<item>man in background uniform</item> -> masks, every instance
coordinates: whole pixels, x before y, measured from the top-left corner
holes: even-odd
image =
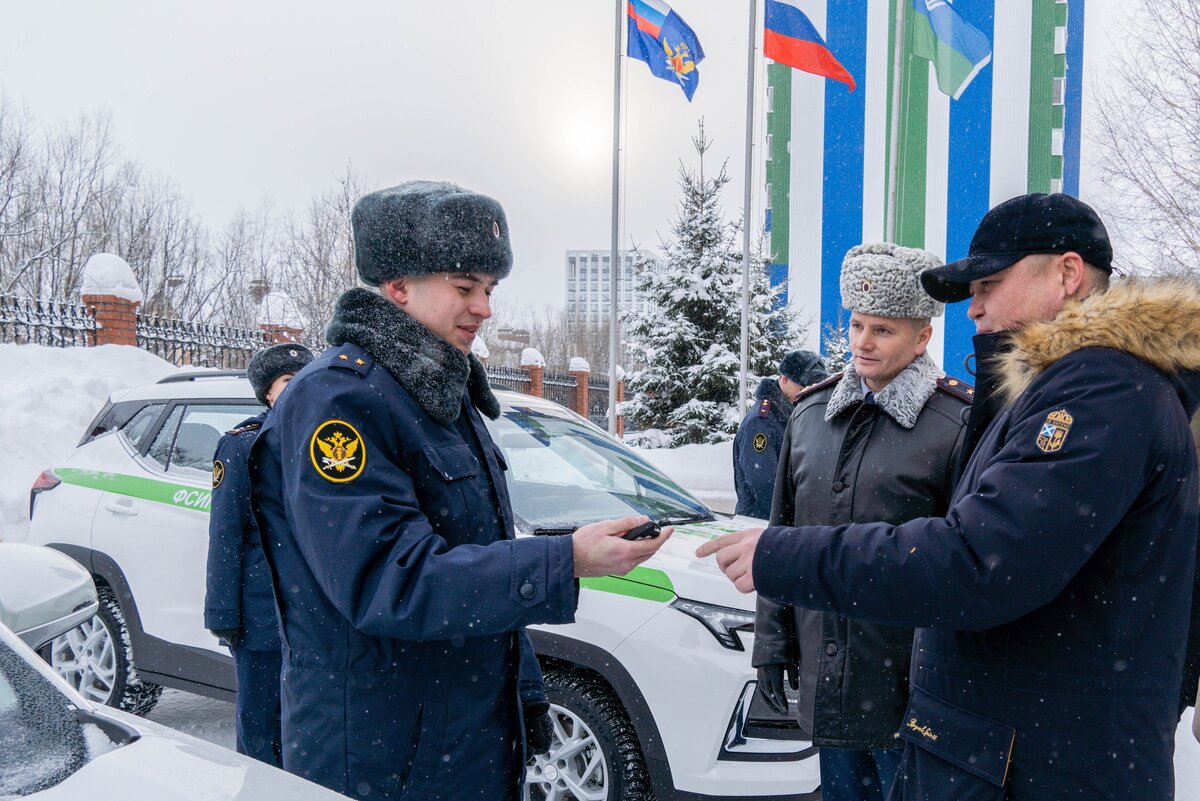
[[[236,751],[282,768],[280,744],[280,693],[281,647],[273,593],[259,535],[250,506],[251,495],[248,465],[249,453],[272,407],[292,377],[314,358],[303,345],[287,343],[271,346],[254,355],[247,368],[247,376],[258,400],[269,408],[221,437],[214,456],[207,568],[207,586],[204,614],[205,626],[232,650],[237,680],[236,715]]]
[[[792,408],[792,400],[805,387],[823,380],[828,374],[817,355],[808,351],[796,350],[786,354],[780,362],[778,378],[763,378],[755,392],[755,402],[739,426],[733,445],[734,476],[737,499],[736,513],[766,519],[769,513],[781,443]]]

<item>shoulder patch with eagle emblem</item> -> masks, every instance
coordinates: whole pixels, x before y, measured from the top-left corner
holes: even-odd
[[[362,473],[366,460],[366,450],[358,431],[349,423],[339,420],[327,420],[317,427],[310,440],[310,458],[317,471],[321,476],[334,483],[346,483],[355,479]]]

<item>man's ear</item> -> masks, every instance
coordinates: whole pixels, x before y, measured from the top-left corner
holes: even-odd
[[[1058,257],[1057,266],[1062,278],[1064,291],[1067,297],[1074,297],[1078,295],[1083,284],[1086,274],[1086,267],[1080,255],[1074,252],[1067,252]]]
[[[380,284],[380,289],[383,295],[396,304],[402,307],[406,305],[409,299],[409,284],[405,278],[389,279]]]

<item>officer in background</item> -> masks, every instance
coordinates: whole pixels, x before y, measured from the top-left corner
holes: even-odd
[[[254,506],[274,580],[284,646],[283,716],[284,768],[354,798],[516,801],[520,796],[526,758],[550,746],[548,708],[526,625],[572,622],[578,600],[577,576],[623,575],[655,553],[671,532],[630,542],[617,536],[646,521],[641,515],[585,525],[570,535],[516,538],[503,457],[482,421],[501,414],[481,363],[470,352],[480,327],[490,316],[490,292],[513,267],[508,225],[499,202],[447,183],[412,182],[361,197],[352,212],[357,271],[377,292],[355,287],[341,295],[325,334],[331,346],[297,377],[265,425],[251,457]]]
[[[925,251],[886,243],[855,246],[845,256],[840,275],[841,305],[850,312],[848,335],[852,359],[843,372],[801,392],[785,433],[770,520],[773,525],[831,525],[878,520],[900,523],[915,517],[945,514],[951,497],[956,450],[961,446],[971,387],[946,376],[926,352],[932,330],[929,318],[942,315],[943,307],[923,292],[918,278],[923,271],[942,265],[940,259]],[[891,788],[900,759],[902,742],[896,738],[908,698],[908,679],[913,629],[876,624],[833,613],[779,603],[758,595],[752,663],[758,668],[758,688],[769,706],[781,714],[789,712],[784,690],[785,672],[799,693],[798,718],[819,749],[822,798],[826,801],[883,801]]]
[[[204,626],[230,647],[233,655],[238,687],[236,699],[236,751],[282,768],[280,737],[280,684],[281,656],[277,617],[269,571],[264,559],[258,531],[250,507],[250,483],[247,465],[250,451],[269,412],[292,377],[313,359],[313,354],[303,345],[288,343],[271,346],[257,353],[248,364],[247,376],[258,400],[269,408],[222,436],[214,456]]]
[[[769,516],[776,471],[783,436],[792,408],[792,401],[801,390],[826,378],[828,374],[817,355],[809,351],[795,350],[786,354],[780,362],[778,378],[763,378],[755,392],[755,402],[739,426],[733,445],[734,476],[737,499],[736,513],[764,519]]]

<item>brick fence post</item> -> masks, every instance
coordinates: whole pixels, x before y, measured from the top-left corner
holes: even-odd
[[[269,344],[294,343],[299,343],[304,333],[304,329],[275,324],[259,324],[259,329],[263,331]]]
[[[113,254],[99,253],[90,257],[84,267],[80,298],[89,315],[95,320],[97,327],[91,345],[111,344],[137,346],[137,310],[141,303],[143,296],[132,269],[124,259]]]
[[[580,357],[573,357],[570,362],[568,373],[575,378],[576,386],[573,395],[573,410],[578,414],[586,418],[589,414],[589,388],[588,383],[590,376],[590,366],[586,360]]]
[[[529,394],[540,398],[544,397],[544,382],[545,360],[542,354],[535,348],[529,347],[522,350],[520,361],[520,366],[528,372],[530,379],[530,389]]]

